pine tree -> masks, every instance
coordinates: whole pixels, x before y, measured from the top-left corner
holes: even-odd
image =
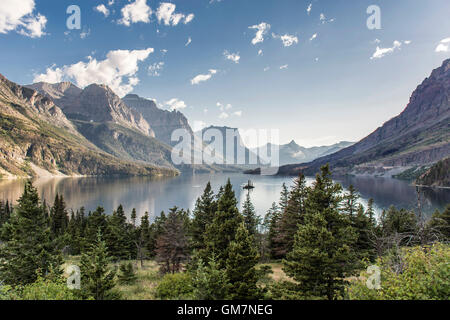
[[[163,273],[175,273],[181,271],[182,267],[182,264],[188,260],[188,246],[187,231],[185,228],[185,212],[175,207],[170,210],[170,211],[164,224],[162,233],[157,239],[156,254],[157,252],[157,260],[160,264],[160,271]]]
[[[294,248],[283,262],[284,266],[283,270],[297,282],[299,293],[309,298],[316,297],[331,299],[335,299],[342,293],[345,283],[345,278],[351,274],[355,267],[355,256],[352,249],[356,240],[356,234],[347,215],[339,213],[339,207],[342,200],[340,195],[342,187],[331,180],[331,175],[328,165],[321,168],[321,175],[317,175],[314,185],[310,191],[306,203],[306,212],[303,223],[299,225],[299,229],[295,236]]]
[[[305,215],[305,201],[307,196],[308,190],[306,186],[306,177],[301,173],[298,178],[294,182],[294,184],[289,194],[287,204],[278,221],[277,222],[276,229],[277,227],[276,236],[273,240],[273,246],[274,256],[278,258],[285,257],[287,253],[292,250],[294,243],[294,237],[297,232],[299,223],[302,223]],[[282,200],[285,196],[283,191],[282,196]]]
[[[226,272],[231,285],[229,291],[232,299],[241,300],[255,300],[261,298],[261,289],[257,286],[258,278],[258,274],[256,267],[259,257],[256,249],[254,245],[254,239],[249,234],[243,223],[238,228],[235,239],[230,245],[226,262]]]
[[[119,284],[131,285],[135,283],[137,280],[137,276],[135,271],[134,270],[132,263],[125,263],[120,265],[120,271],[118,275],[118,280]]]
[[[117,294],[114,290],[116,284],[115,281],[115,271],[108,266],[111,260],[108,254],[106,244],[102,239],[100,230],[97,234],[97,240],[91,244],[89,250],[81,256],[81,289],[85,297],[92,297],[96,300],[110,300],[118,298]]]
[[[214,218],[214,215],[217,209],[217,203],[209,181],[206,187],[202,196],[197,200],[195,208],[193,212],[193,217],[191,229],[191,245],[192,249],[197,250],[202,250],[206,248],[205,239],[204,240],[207,225],[211,224]]]
[[[7,229],[8,239],[4,245],[0,247],[0,276],[3,283],[14,285],[25,285],[34,282],[37,278],[38,273],[45,275],[52,270],[57,273],[62,263],[62,258],[55,242],[51,240],[50,231],[48,225],[48,220],[41,205],[37,191],[33,186],[31,182],[27,182],[25,186],[23,194],[20,199],[9,222],[4,225],[1,229]]]
[[[89,244],[97,241],[98,232],[100,231],[101,234],[104,235],[107,233],[107,217],[103,208],[99,206],[93,213],[88,215],[86,225],[86,229],[84,242],[84,246],[89,246]]]
[[[237,207],[237,201],[229,179],[226,185],[220,193],[223,194],[218,201],[217,211],[211,224],[207,226],[206,234],[205,238],[207,246],[205,253],[206,253],[206,257],[216,256],[220,268],[224,268],[228,254],[228,248],[230,244],[235,238],[236,232],[239,226],[243,221],[242,217]]]
[[[57,194],[55,198],[54,204],[50,211],[50,229],[53,237],[58,237],[62,236],[65,232],[67,228],[69,222],[68,213],[66,209],[66,205],[62,195],[61,196]]]
[[[198,300],[225,300],[229,298],[230,284],[226,273],[221,270],[214,256],[212,256],[206,266],[201,258],[198,260],[192,276],[193,280],[194,298]]]
[[[136,228],[137,213],[135,208],[133,208],[132,211],[130,218],[131,218],[131,222],[134,228],[135,226]]]
[[[348,193],[345,195],[344,199],[343,212],[347,214],[351,217],[353,217],[358,211],[359,206],[358,205],[359,195],[353,185],[350,185],[348,189]]]
[[[149,216],[147,211],[141,218],[141,222],[135,233],[134,242],[136,249],[136,257],[141,263],[141,268],[145,267],[144,266],[144,259],[150,256],[148,250],[151,234],[150,236],[151,228],[150,230]]]
[[[127,223],[127,219],[122,205],[119,205],[118,209],[114,211],[112,216],[108,217],[108,221],[107,230],[105,236],[105,240],[111,257],[116,260],[127,260],[135,256],[135,252],[131,237],[130,229]]]
[[[250,194],[247,194],[246,199],[243,205],[243,209],[242,214],[244,222],[244,224],[248,231],[250,235],[251,236],[256,237],[256,236],[258,232],[259,220],[256,214],[255,208],[254,207],[251,201]]]

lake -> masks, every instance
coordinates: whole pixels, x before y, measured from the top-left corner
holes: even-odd
[[[213,174],[183,175],[173,178],[151,178],[143,177],[121,178],[94,177],[84,178],[54,178],[40,179],[34,182],[39,191],[41,198],[46,199],[48,203],[52,203],[57,192],[63,195],[69,209],[75,210],[83,206],[89,211],[102,205],[109,214],[122,203],[128,215],[135,207],[140,217],[148,210],[151,217],[174,206],[193,210],[197,198],[201,195],[208,181],[210,180],[215,192],[230,178],[240,204],[244,201],[247,192],[242,188],[250,178],[256,187],[251,193],[252,200],[259,215],[263,216],[274,201],[278,201],[282,184],[292,185],[292,177],[266,176],[252,176],[236,173],[234,174]],[[369,198],[374,199],[377,212],[392,205],[403,208],[414,209],[417,205],[417,195],[414,187],[406,182],[394,179],[366,177],[348,177],[336,180],[345,187],[353,184],[361,195],[361,202],[366,205]],[[430,214],[436,209],[442,210],[450,201],[450,190],[423,188],[421,192],[421,202],[425,213]],[[21,180],[0,180],[0,199],[14,201],[20,197],[25,181]],[[308,183],[312,184],[313,178],[308,178]]]

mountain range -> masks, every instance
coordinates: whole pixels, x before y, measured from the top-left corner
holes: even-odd
[[[348,174],[392,175],[414,167],[436,163],[450,155],[450,59],[443,61],[443,65],[432,71],[431,75],[422,82],[413,93],[408,104],[402,113],[387,122],[368,136],[356,143],[335,153],[321,157],[311,162],[288,165],[280,167],[279,174],[284,175],[295,175],[302,172],[308,175],[312,175],[318,172],[321,166],[329,163],[335,175]]]
[[[58,176],[92,175],[175,175],[179,172],[172,168],[165,168],[149,163],[130,161],[116,157],[102,150],[84,136],[78,129],[77,125],[66,116],[63,109],[59,107],[49,95],[44,95],[32,89],[19,85],[8,80],[0,74],[0,177]],[[63,89],[71,93],[80,93],[75,87],[65,84]]]
[[[279,162],[281,166],[289,164],[304,162],[309,162],[321,157],[337,152],[341,150],[354,144],[353,142],[344,141],[328,146],[321,146],[308,148],[300,146],[294,140],[287,144],[278,146],[279,152]],[[265,147],[270,150],[271,144],[267,144]],[[258,149],[252,149],[253,153]]]

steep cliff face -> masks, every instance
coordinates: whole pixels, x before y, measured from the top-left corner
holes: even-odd
[[[170,175],[178,174],[175,170],[156,167],[151,165],[122,160],[101,151],[77,132],[75,127],[49,97],[44,96],[33,90],[21,86],[9,81],[0,74],[0,176],[5,177],[13,176],[72,175]]]
[[[90,121],[99,123],[108,122],[119,124],[125,127],[139,131],[145,135],[155,138],[155,135],[151,127],[141,114],[135,110],[130,109],[108,86],[93,84],[82,90],[72,84],[67,82],[57,84],[39,83],[27,86],[51,98],[60,107],[69,119],[74,120]]]
[[[177,143],[171,141],[171,136],[173,131],[179,129],[186,129],[191,135],[193,132],[186,117],[180,111],[168,111],[159,109],[154,101],[142,98],[134,94],[129,94],[122,99],[127,106],[143,115],[145,119],[150,125],[154,132],[157,139],[167,144],[174,146]]]
[[[334,171],[339,174],[352,173],[364,173],[379,172],[390,170],[394,167],[403,167],[427,165],[438,161],[450,155],[450,59],[448,59],[417,87],[412,95],[409,103],[403,112],[398,116],[390,120],[367,137],[355,144],[336,153],[318,159],[312,162],[298,165],[291,165],[280,168],[281,174],[296,174],[300,171],[310,174],[315,174],[323,164],[329,163]]]

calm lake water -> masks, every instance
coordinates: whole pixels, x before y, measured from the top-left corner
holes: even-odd
[[[199,175],[184,175],[174,178],[154,179],[141,177],[127,178],[62,178],[40,179],[34,182],[42,198],[52,203],[56,193],[62,194],[69,208],[75,210],[83,206],[89,211],[101,206],[109,213],[122,204],[128,214],[136,207],[139,217],[148,211],[152,217],[174,206],[192,210],[198,197],[202,194],[207,182],[211,181],[213,187],[216,192],[230,178],[238,199],[242,205],[247,192],[242,188],[250,178],[256,187],[251,193],[252,200],[259,215],[264,215],[274,201],[278,201],[282,184],[292,185],[292,177],[250,176],[239,174],[201,174]],[[361,202],[366,205],[368,198],[374,198],[377,212],[392,205],[405,208],[414,209],[417,204],[417,195],[414,187],[406,182],[385,178],[357,177],[349,177],[338,181],[346,188],[352,183],[362,196]],[[421,195],[423,210],[430,215],[436,208],[442,210],[450,201],[450,190],[436,189],[422,189]],[[14,201],[20,197],[25,181],[0,180],[0,199]],[[308,178],[308,183],[312,183],[313,178]]]

